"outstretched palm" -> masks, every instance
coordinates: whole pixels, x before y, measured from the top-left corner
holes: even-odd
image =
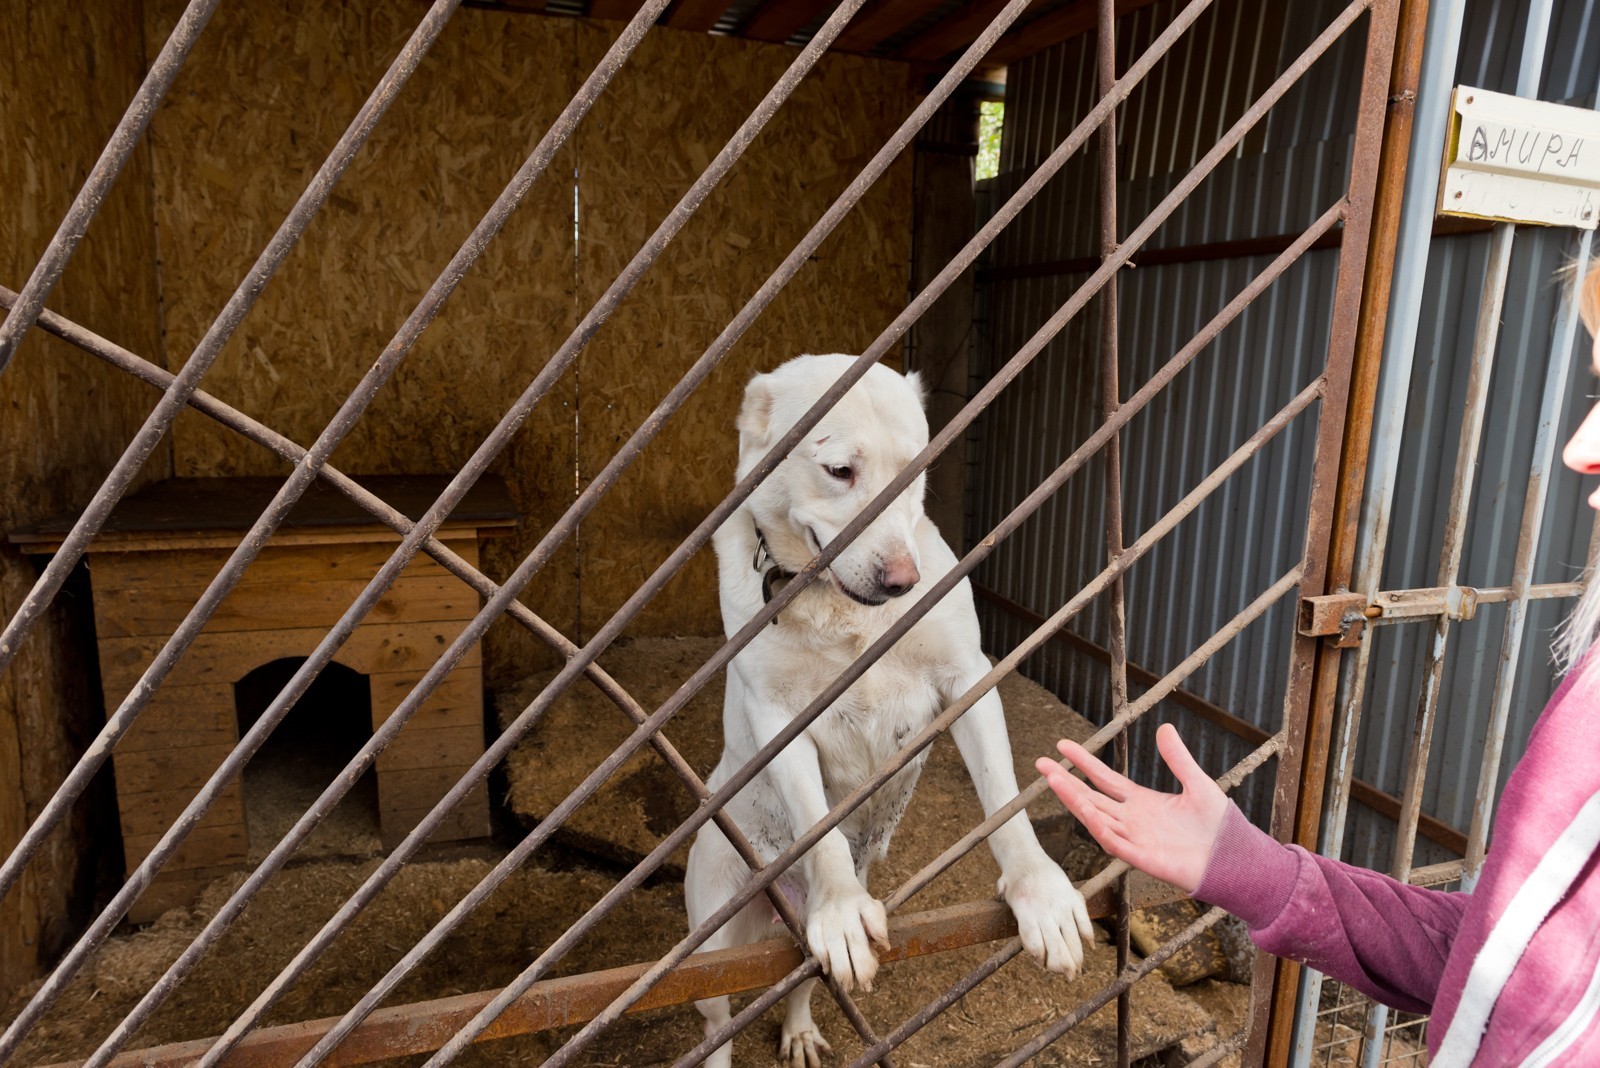
[[[1063,756],[1086,775],[1088,785],[1072,776],[1061,763],[1042,757],[1035,764],[1058,797],[1108,853],[1190,894],[1199,886],[1228,808],[1227,796],[1194,760],[1171,725],[1162,725],[1157,732],[1157,748],[1183,789],[1178,795],[1142,788],[1102,763],[1079,744],[1064,740],[1057,744]]]

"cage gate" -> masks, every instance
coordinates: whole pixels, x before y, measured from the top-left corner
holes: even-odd
[[[1087,745],[1127,759],[1125,732],[1277,603],[1322,596],[1344,583],[1331,553],[1400,4],[1396,0],[1356,0],[1333,15],[1135,226],[1125,227],[1118,204],[1118,152],[1100,151],[1097,254],[1084,280],[983,383],[929,445],[773,599],[666,701],[651,711],[595,663],[597,658],[867,369],[898,340],[1089,143],[1117,144],[1117,109],[1184,43],[1211,0],[1171,5],[1169,21],[1122,61],[1114,29],[1121,6],[1101,0],[1097,24],[1095,103],[850,369],[608,620],[580,646],[517,598],[817,249],[1029,6],[1007,3],[504,582],[493,581],[434,536],[459,502],[824,53],[851,24],[865,0],[845,0],[800,49],[786,72],[593,305],[447,487],[415,522],[327,462],[668,5],[648,0],[611,46],[313,444],[307,448],[198,388],[223,348],[451,17],[459,0],[436,0],[270,242],[176,375],[44,307],[77,244],[216,4],[193,0],[22,293],[3,292],[0,369],[34,324],[163,391],[157,406],[0,635],[0,670],[8,666],[179,411],[191,407],[295,466],[272,500],[0,868],[0,893],[13,892],[26,866],[71,808],[293,506],[318,478],[400,536],[397,548],[0,1036],[0,1060],[11,1059],[146,887],[417,553],[426,554],[484,598],[484,606],[294,826],[83,1064],[347,1064],[431,1052],[430,1065],[448,1063],[474,1042],[571,1025],[583,1025],[545,1063],[571,1063],[626,1011],[768,989],[676,1063],[697,1063],[821,968],[804,948],[803,922],[775,882],[810,848],[1099,597],[1108,598],[1112,633],[1106,722]],[[666,737],[665,726],[884,509],[987,410],[1068,325],[1096,306],[1104,386],[1099,424],[760,754],[713,793]],[[1100,568],[885,766],[766,865],[721,806],[1054,495],[1102,454],[1106,483]],[[498,617],[509,616],[563,659],[553,679],[219,1038],[121,1053]],[[1359,41],[1359,109],[1349,179],[1310,225],[1241,288],[1203,326],[1124,397],[1119,384],[1119,278],[1141,249],[1306,74],[1348,35]],[[263,1018],[581,674],[599,687],[635,727],[629,736],[339,1019],[263,1027]],[[634,753],[651,746],[701,803],[682,823],[502,990],[379,1008],[414,969]],[[1312,248],[1337,244],[1338,266],[1321,366],[1144,530],[1124,530],[1119,470],[1127,430],[1215,340]],[[1135,698],[1130,693],[1122,578],[1288,427],[1311,423],[1307,533],[1302,556]],[[732,900],[658,961],[552,979],[552,969],[594,927],[700,828],[713,820],[754,874]],[[992,902],[896,916],[889,959],[1000,941],[992,957],[885,1034],[838,985],[830,991],[861,1040],[852,1064],[891,1063],[893,1050],[1022,952],[1006,907]],[[1308,780],[1321,775],[1326,743],[1307,733],[1320,640],[1295,633],[1277,727],[1218,779],[1226,788],[1240,784],[1274,757],[1272,832],[1295,835]],[[1221,918],[1217,909],[1137,963],[1127,953],[1125,865],[1112,864],[1081,886],[1100,918],[1119,916],[1119,972],[1114,981],[1092,992],[1062,988],[1062,1016],[999,1063],[1021,1065],[1126,991]],[[884,899],[892,914],[1045,790],[1037,780]],[[793,938],[695,957],[694,952],[728,917],[763,894]],[[1272,1023],[1275,965],[1258,960],[1251,1023],[1195,1063],[1211,1063],[1244,1046],[1251,1063],[1262,1063]],[[1119,1064],[1130,1059],[1126,1026],[1119,1027]]]

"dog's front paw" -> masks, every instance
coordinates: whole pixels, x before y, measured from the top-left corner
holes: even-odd
[[[886,911],[882,903],[869,895],[865,890],[856,886],[824,894],[814,899],[807,918],[806,933],[808,945],[824,970],[847,991],[856,987],[869,991],[879,964],[871,946],[887,951],[888,943]]]
[[[1022,870],[1003,874],[998,889],[1017,919],[1019,935],[1026,950],[1048,970],[1063,973],[1069,978],[1075,978],[1083,962],[1084,944],[1093,942],[1093,933],[1084,899],[1059,866],[1042,857]]]

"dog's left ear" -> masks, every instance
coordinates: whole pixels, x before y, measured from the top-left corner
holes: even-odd
[[[758,375],[747,385],[739,414],[736,420],[736,427],[742,435],[747,435],[755,441],[764,440],[767,434],[773,408],[774,396],[766,375]]]
[[[916,395],[919,403],[925,408],[928,396],[928,390],[920,371],[913,370],[905,373],[904,377]]]

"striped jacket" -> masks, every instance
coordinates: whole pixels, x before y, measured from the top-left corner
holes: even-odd
[[[1428,890],[1278,843],[1231,808],[1195,898],[1226,908],[1246,922],[1257,945],[1273,954],[1299,960],[1397,1009],[1432,1013],[1427,1040],[1433,1067],[1600,1065],[1600,797],[1600,660],[1591,655],[1563,682],[1536,724],[1526,753],[1505,786],[1482,873],[1471,893]]]

